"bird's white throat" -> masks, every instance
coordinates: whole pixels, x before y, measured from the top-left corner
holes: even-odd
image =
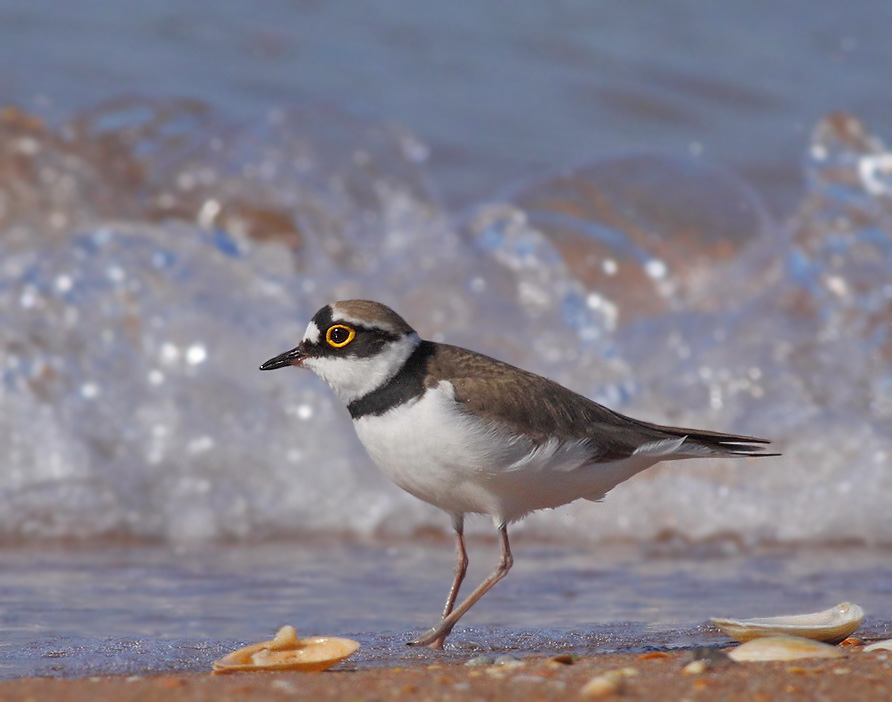
[[[417,334],[412,333],[387,344],[380,351],[369,357],[348,356],[343,358],[321,357],[306,357],[302,365],[315,373],[327,383],[343,402],[348,404],[365,396],[383,385],[398,372],[421,341]]]

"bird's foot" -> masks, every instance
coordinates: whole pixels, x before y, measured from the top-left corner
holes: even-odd
[[[434,627],[423,634],[406,643],[409,646],[426,646],[433,649],[442,649],[444,642],[450,631],[442,631],[440,627]]]

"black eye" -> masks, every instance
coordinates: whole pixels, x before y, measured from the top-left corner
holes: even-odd
[[[353,340],[356,334],[355,330],[345,325],[337,324],[330,327],[326,333],[326,340],[329,345],[335,348],[340,348],[345,346]]]

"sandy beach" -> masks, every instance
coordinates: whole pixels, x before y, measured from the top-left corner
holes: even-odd
[[[133,700],[163,702],[309,699],[316,700],[395,700],[402,699],[453,700],[632,699],[760,701],[793,699],[852,700],[884,699],[892,689],[892,661],[888,652],[864,652],[858,647],[846,647],[843,659],[810,659],[788,662],[752,663],[716,662],[699,674],[684,671],[695,654],[683,651],[548,658],[540,655],[521,658],[506,665],[431,664],[355,670],[346,663],[321,674],[196,674],[69,679],[31,678],[0,683],[0,700],[34,700],[114,702]]]

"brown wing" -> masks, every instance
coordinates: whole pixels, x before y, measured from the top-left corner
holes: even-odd
[[[759,453],[765,440],[751,437],[656,425],[636,420],[613,411],[548,379],[474,352],[450,345],[438,344],[428,366],[432,384],[445,379],[454,385],[456,401],[469,412],[508,426],[510,430],[526,432],[536,443],[543,443],[553,437],[564,440],[589,440],[597,461],[608,461],[628,457],[645,443],[687,437],[679,453],[733,455],[770,455]]]

